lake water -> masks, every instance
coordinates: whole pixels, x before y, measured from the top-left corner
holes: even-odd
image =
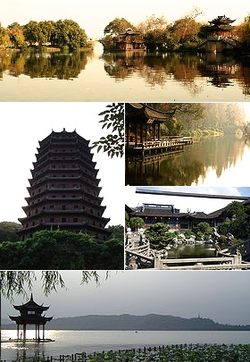
[[[9,361],[23,355],[27,357],[31,357],[35,355],[54,356],[58,356],[61,354],[69,354],[85,352],[90,353],[95,351],[127,349],[130,348],[141,348],[145,346],[155,346],[197,343],[204,344],[250,344],[250,332],[233,332],[197,331],[138,331],[137,333],[134,331],[70,331],[62,330],[60,331],[46,331],[46,338],[55,339],[55,342],[41,344],[29,343],[23,345],[15,343],[3,343],[1,351],[2,353],[1,359]],[[16,337],[16,331],[12,330],[7,331],[2,331],[2,340]]]
[[[241,102],[250,101],[250,71],[249,64],[237,61],[229,57],[209,55],[165,54],[136,53],[132,52],[122,53],[104,53],[101,44],[97,43],[93,52],[80,52],[76,54],[27,54],[17,53],[5,55],[0,53],[0,101],[78,101],[147,102]]]
[[[158,159],[151,159],[143,160],[139,157],[126,156],[126,184],[131,185],[166,185],[177,186],[181,185],[194,186],[236,186],[234,185],[245,186],[249,185],[246,176],[246,171],[249,167],[250,161],[250,141],[232,136],[216,137],[212,137],[204,139],[197,143],[185,147],[184,152],[169,156],[163,156]]]

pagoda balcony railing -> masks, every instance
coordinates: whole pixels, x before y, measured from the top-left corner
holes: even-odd
[[[55,171],[82,171],[83,167],[79,167],[78,165],[74,167],[73,168],[72,164],[76,163],[76,164],[80,163],[76,160],[63,160],[62,159],[58,160],[54,159],[56,160],[47,160],[40,163],[35,162],[33,163],[34,167],[33,172],[36,171],[36,172],[40,170],[41,169],[40,173],[35,177],[37,177],[52,170]],[[81,163],[84,167],[84,169],[88,169],[92,172],[97,173],[98,171],[94,168],[85,162],[84,161],[80,161]],[[46,168],[44,164],[48,164],[50,163],[54,163],[57,165],[57,168],[53,168],[52,166],[48,167],[48,165]],[[58,166],[59,161],[61,163],[61,167],[58,167]],[[69,166],[70,161],[71,161],[71,166],[70,164]]]
[[[101,206],[102,200],[103,202],[103,197],[87,194],[87,196],[82,196],[82,192],[81,196],[75,197],[70,197],[72,196],[66,197],[58,197],[56,198],[48,196],[41,198],[38,202],[38,199],[36,203],[27,205],[23,207],[23,210],[29,209],[33,208],[34,210],[40,204],[51,202],[52,203],[60,203],[65,202],[63,203],[75,202],[80,201],[87,205],[92,205],[93,207],[97,207],[105,209],[105,206]],[[26,200],[27,202],[31,200],[27,196]],[[92,202],[91,198],[92,199],[99,201],[97,202]],[[85,198],[88,197],[88,199]]]
[[[73,160],[72,159],[71,164],[76,164],[75,168],[71,165],[69,165],[70,161],[69,163],[70,160],[51,160],[54,162],[58,165],[58,161],[59,162],[61,163],[60,167],[55,168],[51,167],[50,166],[49,170],[58,171],[74,171],[87,172],[84,170],[89,170],[89,171],[94,173],[95,177],[97,173],[99,171],[95,169],[96,163],[95,163],[91,161],[91,165],[87,162],[83,160],[79,159],[77,160]],[[90,177],[94,177],[92,176],[90,175]]]
[[[53,181],[59,181],[72,180],[74,181],[79,180],[83,182],[83,184],[88,185],[92,187],[100,187],[98,186],[97,186],[100,181],[101,180],[90,175],[84,176],[82,176],[86,174],[84,172],[78,171],[77,172],[75,176],[73,175],[67,176],[66,173],[69,173],[65,170],[60,170],[58,175],[58,170],[53,170],[53,175],[46,175],[40,176],[40,175],[35,178],[31,179],[29,179],[30,185],[28,188],[40,187],[38,186],[49,182],[50,183]],[[63,176],[63,171],[64,171],[65,176]]]
[[[103,230],[104,228],[104,226],[95,225],[89,224],[90,220],[85,220],[87,221],[77,222],[56,222],[48,222],[42,223],[38,226],[43,227],[49,227],[53,226],[58,227],[63,230],[64,229],[68,227],[75,227],[80,228],[85,226],[86,227],[89,229],[96,229]],[[103,221],[103,218],[102,219]],[[84,231],[83,232],[84,234]]]
[[[34,214],[33,216],[44,214],[76,214],[84,214],[89,213],[84,209],[73,209],[75,208],[69,209],[64,209],[66,210],[60,209],[58,209],[54,208],[56,209],[51,209],[43,210],[39,213],[41,214]]]

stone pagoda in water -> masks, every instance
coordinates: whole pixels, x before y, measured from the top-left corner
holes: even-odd
[[[109,234],[108,230],[104,228],[110,219],[102,217],[106,207],[101,205],[102,199],[99,194],[102,188],[98,186],[100,181],[97,177],[96,163],[91,160],[93,156],[90,151],[89,142],[77,134],[76,131],[67,132],[64,128],[62,132],[53,132],[39,143],[38,153],[36,155],[36,162],[32,163],[34,167],[31,171],[32,177],[29,181],[30,185],[28,188],[29,195],[26,199],[28,205],[23,207],[26,217],[19,219],[23,227],[19,234],[23,240],[31,236],[35,232],[39,230],[56,230],[56,229],[87,233],[93,236],[96,240],[105,241]]]
[[[27,325],[33,325],[35,328],[35,338],[32,339],[39,342],[45,341],[45,332],[45,326],[47,322],[52,320],[53,317],[47,317],[42,314],[50,308],[42,305],[37,304],[33,299],[32,293],[30,300],[24,304],[20,305],[13,305],[14,308],[20,312],[20,316],[9,316],[10,319],[16,322],[17,328],[17,340],[23,342],[27,341],[26,334],[27,329]],[[40,325],[42,328],[42,337],[40,337]],[[52,340],[46,340],[47,342]]]

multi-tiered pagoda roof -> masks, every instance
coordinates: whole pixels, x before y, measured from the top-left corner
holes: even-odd
[[[106,207],[101,205],[103,199],[99,195],[101,188],[99,185],[100,180],[97,177],[96,163],[92,161],[93,156],[90,151],[89,142],[75,132],[67,132],[64,128],[62,132],[52,132],[49,136],[39,142],[39,148],[37,149],[36,160],[31,171],[32,177],[29,181],[30,185],[28,188],[29,195],[26,199],[28,205],[23,207],[26,217],[18,219],[22,224],[23,228],[20,233],[22,240],[32,235],[35,231],[45,229],[59,229],[77,232],[81,231],[92,235],[97,240],[106,240],[108,233],[105,227],[110,219],[102,217]]]
[[[232,20],[224,15],[223,16],[219,16],[216,18],[208,22],[211,24],[211,30],[214,31],[231,31],[233,27],[231,24],[234,22],[235,22],[236,19]]]

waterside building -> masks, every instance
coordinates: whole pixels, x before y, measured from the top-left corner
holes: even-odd
[[[139,217],[143,219],[145,224],[146,228],[154,224],[159,222],[164,224],[169,227],[171,231],[184,231],[192,228],[196,226],[201,222],[208,222],[211,227],[215,227],[219,225],[225,221],[223,214],[224,209],[221,209],[209,214],[202,212],[188,212],[184,213],[177,209],[173,205],[159,204],[148,204],[146,203],[141,206],[133,209],[128,207],[125,208],[130,217]]]

